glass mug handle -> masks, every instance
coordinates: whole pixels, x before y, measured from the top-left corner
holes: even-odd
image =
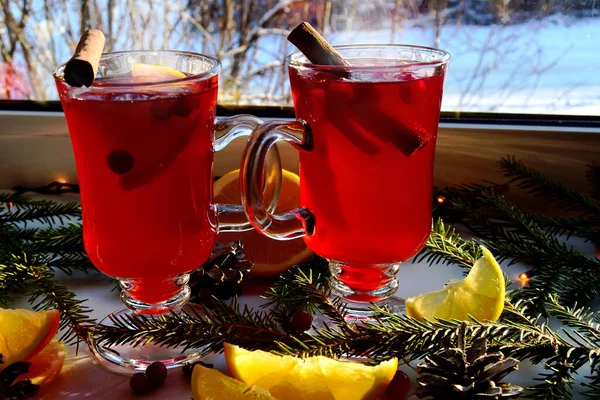
[[[241,114],[234,116],[220,119],[215,122],[215,139],[214,150],[217,152],[223,149],[234,140],[240,137],[249,136],[263,121],[255,116],[249,115]],[[216,220],[216,228],[218,232],[235,232],[252,230],[253,226],[248,221],[244,211],[244,207],[240,205],[224,204],[215,203],[214,205]],[[277,203],[281,181],[281,164],[279,152],[276,147],[270,152],[268,152],[265,164],[263,179],[264,185],[264,195],[272,199],[268,206],[268,210],[273,211]]]
[[[280,214],[274,214],[274,206],[277,200],[265,205],[265,193],[267,192],[269,182],[264,179],[274,168],[278,176],[275,182],[279,185],[274,189],[278,194],[281,183],[281,166],[270,166],[269,155],[272,149],[276,149],[277,142],[287,142],[297,149],[304,151],[311,151],[313,147],[312,133],[309,125],[304,120],[292,121],[269,121],[261,124],[253,131],[247,143],[240,169],[242,201],[247,218],[254,228],[267,236],[277,240],[288,240],[313,234],[315,226],[315,217],[305,206]]]

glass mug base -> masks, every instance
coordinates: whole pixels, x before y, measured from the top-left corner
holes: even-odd
[[[154,281],[150,281],[142,279],[132,279],[118,278],[121,288],[121,299],[126,307],[135,312],[142,314],[158,314],[180,309],[187,301],[191,295],[191,291],[188,284],[190,276],[189,274],[182,274],[171,278]]]
[[[396,275],[400,267],[400,263],[378,264],[350,264],[339,261],[329,260],[329,267],[331,274],[329,282],[332,294],[344,300],[349,320],[370,320],[373,314],[372,303],[382,307],[387,307],[389,311],[395,314],[404,314],[404,301],[391,296],[397,291],[399,283]]]
[[[166,347],[155,344],[147,344],[139,345],[134,347],[128,344],[124,345],[116,345],[108,347],[104,345],[92,340],[91,349],[100,364],[111,371],[123,374],[131,374],[138,371],[142,372],[153,362],[160,361],[169,369],[179,368],[186,364],[195,362],[200,360],[204,357],[196,350],[192,349],[187,350],[182,347]],[[137,313],[129,309],[121,309],[104,318],[99,324],[110,326],[114,326],[113,319],[125,320],[129,317]],[[185,308],[192,306],[186,305]]]

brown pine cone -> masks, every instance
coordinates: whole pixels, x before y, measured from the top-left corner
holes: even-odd
[[[417,371],[420,375],[417,379],[419,386],[416,393],[420,398],[453,400],[464,399],[510,399],[519,397],[523,391],[521,387],[500,381],[507,375],[518,368],[519,361],[513,358],[506,358],[502,352],[492,352],[488,351],[486,338],[475,339],[469,348],[466,348],[465,331],[467,326],[463,324],[458,336],[458,347],[446,345],[446,355],[431,355],[425,357],[425,361],[417,366]]]
[[[192,292],[191,301],[208,306],[212,305],[213,295],[223,300],[227,300],[233,297],[240,296],[242,292],[241,283],[248,279],[248,274],[254,264],[248,260],[244,260],[243,245],[240,241],[233,241],[225,245],[219,242],[216,244],[212,254],[203,265],[192,273],[189,282]]]

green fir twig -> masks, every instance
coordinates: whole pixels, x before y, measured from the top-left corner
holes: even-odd
[[[498,163],[499,167],[511,181],[516,183],[517,187],[564,210],[575,211],[581,212],[586,215],[598,218],[600,214],[600,201],[570,188],[564,184],[555,180],[528,166],[523,162],[518,160],[513,156],[509,156],[501,159]]]

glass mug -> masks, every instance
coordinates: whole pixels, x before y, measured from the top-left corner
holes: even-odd
[[[132,312],[154,314],[180,309],[190,297],[189,272],[202,265],[212,252],[218,231],[237,231],[253,229],[245,217],[241,206],[213,204],[213,153],[220,150],[237,137],[248,134],[262,122],[256,116],[240,115],[215,121],[220,64],[216,59],[198,54],[174,51],[131,51],[104,54],[100,60],[97,77],[92,87],[71,87],[64,80],[64,65],[58,67],[53,74],[68,124],[80,186],[85,250],[93,264],[102,272],[119,280],[122,291],[121,298],[127,308],[113,313],[111,317],[120,317]],[[127,346],[114,346],[109,349],[94,342],[93,350],[105,365],[141,370],[154,361],[161,361],[171,369],[198,358],[197,353],[146,345],[133,348]],[[135,64],[155,64],[149,72],[142,68],[139,77],[132,73]],[[264,176],[265,187],[273,188],[277,173]],[[279,154],[275,152],[269,155],[275,172],[279,170]],[[110,324],[110,317],[103,322]]]
[[[278,241],[301,237],[315,253],[329,260],[331,274],[330,285],[333,293],[345,300],[350,318],[369,318],[371,303],[391,305],[389,297],[398,289],[397,273],[401,263],[416,255],[428,239],[431,227],[432,193],[435,148],[445,72],[450,56],[447,52],[431,48],[401,45],[349,45],[335,47],[351,66],[327,66],[311,64],[301,52],[293,54],[286,58],[297,121],[268,121],[256,128],[248,141],[241,168],[242,197],[247,217],[256,229]],[[265,173],[267,152],[277,143],[286,141],[299,150],[300,192],[300,208],[275,216],[264,203],[260,177]]]

